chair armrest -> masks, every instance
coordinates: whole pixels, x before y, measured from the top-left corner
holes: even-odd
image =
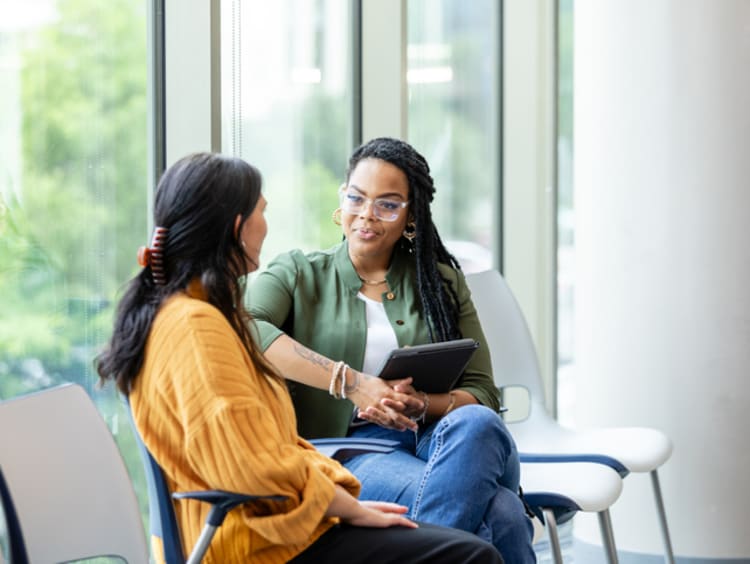
[[[578,462],[587,462],[605,465],[611,468],[623,478],[629,474],[629,470],[619,461],[607,455],[593,453],[536,453],[520,452],[519,457],[521,462],[536,463],[555,463]]]
[[[383,439],[369,438],[357,438],[345,437],[343,438],[323,438],[310,441],[316,448],[320,452],[336,460],[341,461],[348,459],[361,454],[374,453],[391,453],[399,443],[396,441]]]
[[[226,516],[226,514],[239,505],[248,502],[262,500],[283,501],[287,499],[287,496],[275,495],[252,495],[242,494],[220,490],[205,490],[207,491],[176,492],[171,495],[175,499],[192,499],[208,503],[212,505],[211,510],[206,520],[206,523],[215,527],[220,527]]]
[[[523,500],[531,511],[539,520],[543,525],[547,525],[544,516],[543,509],[546,508],[552,511],[557,524],[563,524],[574,516],[581,508],[571,499],[559,494],[546,492],[534,492],[530,493],[524,492],[523,496]]]

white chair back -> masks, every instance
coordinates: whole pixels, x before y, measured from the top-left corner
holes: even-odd
[[[519,305],[501,274],[496,269],[469,274],[466,277],[481,324],[489,345],[495,383],[499,387],[519,385],[527,388],[533,399],[544,401],[544,393],[536,350],[529,330]]]
[[[56,563],[108,555],[120,557],[128,563],[148,563],[148,550],[140,512],[130,479],[113,437],[92,401],[81,386],[69,384],[0,403],[0,463],[20,524],[29,561],[38,564]]]

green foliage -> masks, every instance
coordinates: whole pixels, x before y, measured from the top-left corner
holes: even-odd
[[[146,237],[147,182],[146,41],[145,3],[140,0],[59,0],[56,19],[22,36],[20,55],[21,160],[22,184],[18,198],[4,203],[0,249],[0,361],[0,397],[68,380],[90,386],[93,380],[92,358],[110,331],[114,293],[134,270],[136,249]]]
[[[303,167],[288,167],[271,174],[265,180],[265,190],[268,203],[266,214],[269,227],[269,234],[264,244],[261,263],[266,264],[279,253],[295,248],[310,251],[328,247],[341,240],[341,228],[331,221],[332,212],[338,207],[337,187],[341,181],[333,172],[318,161],[312,161]]]

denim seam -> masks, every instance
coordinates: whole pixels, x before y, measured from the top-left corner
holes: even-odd
[[[427,462],[420,485],[415,496],[413,507],[411,514],[412,519],[417,520],[420,509],[422,497],[432,469],[442,449],[444,442],[444,431],[450,424],[450,418],[444,417],[437,425],[433,434],[432,441],[436,441],[434,451]]]

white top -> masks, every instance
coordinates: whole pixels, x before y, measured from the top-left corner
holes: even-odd
[[[364,359],[362,370],[365,374],[376,375],[384,360],[391,350],[398,348],[398,344],[395,333],[387,317],[383,303],[370,298],[359,292],[357,297],[365,302],[366,308],[367,332]]]

